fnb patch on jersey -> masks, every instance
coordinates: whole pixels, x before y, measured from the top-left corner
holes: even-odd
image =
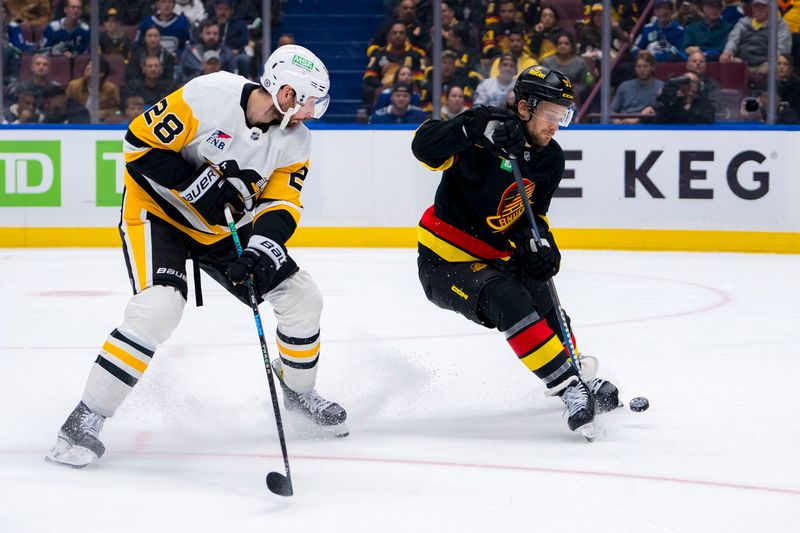
[[[225,149],[226,145],[232,140],[232,136],[217,128],[206,140],[206,142],[217,148],[221,151]]]

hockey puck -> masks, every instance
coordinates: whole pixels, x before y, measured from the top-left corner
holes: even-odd
[[[644,397],[636,397],[630,400],[629,405],[631,411],[638,412],[643,412],[649,408],[649,400]]]

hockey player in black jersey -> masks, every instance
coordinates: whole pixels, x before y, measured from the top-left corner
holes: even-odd
[[[549,395],[559,396],[566,406],[570,431],[592,423],[596,412],[609,411],[618,405],[618,390],[610,382],[594,377],[598,365],[592,357],[580,356],[581,378],[566,354],[555,310],[547,288],[547,280],[559,272],[561,256],[546,219],[550,203],[565,170],[562,149],[553,138],[560,125],[567,126],[573,113],[573,88],[567,76],[541,65],[523,70],[514,86],[514,108],[476,107],[446,122],[429,120],[418,128],[411,147],[416,158],[430,169],[444,171],[432,206],[425,211],[418,225],[419,276],[427,298],[439,307],[454,311],[481,325],[501,331],[521,362],[545,383]],[[531,247],[532,232],[524,215],[524,207],[511,168],[510,157],[518,159],[525,188],[533,208],[543,247]]]

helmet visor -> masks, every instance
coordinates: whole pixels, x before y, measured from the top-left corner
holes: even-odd
[[[299,112],[302,116],[317,119],[322,117],[328,108],[330,101],[330,95],[326,95],[322,98],[312,97],[307,98],[303,104]]]
[[[549,124],[556,124],[562,127],[566,127],[570,124],[574,114],[574,106],[567,107],[555,105],[549,105],[544,110],[540,104],[536,109],[534,115]]]

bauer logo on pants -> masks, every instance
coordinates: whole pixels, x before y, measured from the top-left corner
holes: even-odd
[[[61,141],[0,141],[0,207],[57,207],[61,205]]]

